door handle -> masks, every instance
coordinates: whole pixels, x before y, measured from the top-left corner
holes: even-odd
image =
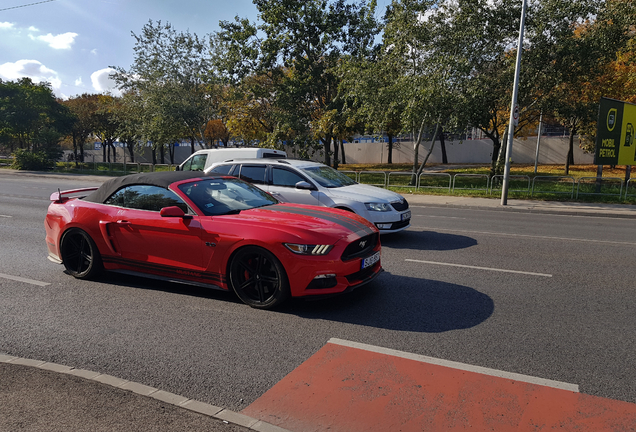
[[[129,225],[132,223],[126,220],[118,220],[116,223],[119,225]]]

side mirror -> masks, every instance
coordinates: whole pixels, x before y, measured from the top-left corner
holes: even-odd
[[[301,181],[297,183],[296,182],[295,187],[296,189],[307,190],[316,190],[316,188],[312,185],[309,183],[305,181]]]
[[[176,206],[168,206],[170,207],[165,207],[160,210],[160,216],[163,217],[176,217],[186,219],[190,219],[193,217],[190,215],[186,215],[185,213],[180,207]]]

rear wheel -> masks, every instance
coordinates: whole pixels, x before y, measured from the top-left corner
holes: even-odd
[[[63,263],[68,273],[79,279],[89,279],[94,277],[101,272],[103,268],[100,254],[94,242],[86,232],[80,229],[74,228],[67,231],[62,237],[60,250]]]
[[[289,283],[284,268],[278,259],[270,252],[265,249],[254,246],[249,246],[238,250],[232,259],[228,269],[230,286],[242,301],[253,308],[264,309],[270,309],[281,303],[289,297]]]

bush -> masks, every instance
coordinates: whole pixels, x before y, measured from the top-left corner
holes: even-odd
[[[55,161],[49,158],[46,152],[42,151],[38,152],[31,152],[25,149],[19,149],[14,152],[14,159],[11,168],[21,170],[34,170],[32,171],[49,170],[55,166]]]

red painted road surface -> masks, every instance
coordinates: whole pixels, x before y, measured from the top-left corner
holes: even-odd
[[[245,414],[296,432],[397,432],[446,431],[459,430],[490,431],[636,431],[636,404],[596,397],[567,390],[452,368],[416,360],[329,343],[242,412]]]

